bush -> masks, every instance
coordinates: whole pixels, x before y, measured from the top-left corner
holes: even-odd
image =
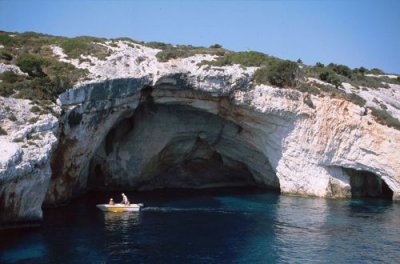
[[[42,65],[43,65],[45,61],[41,56],[32,54],[23,54],[17,58],[16,64],[23,72],[28,73],[29,76],[34,77],[42,77],[46,76],[42,69]]]
[[[214,49],[218,49],[222,48],[222,45],[218,44],[214,44],[212,45],[208,48]]]
[[[398,130],[400,130],[400,121],[396,118],[395,118],[389,113],[385,110],[383,108],[382,110],[372,107],[371,108],[372,114],[375,118],[376,121],[381,124],[385,125],[389,127],[392,127]]]
[[[15,73],[12,71],[7,71],[0,74],[0,79],[4,82],[10,83],[14,83],[25,79],[24,76],[19,75]]]
[[[77,69],[72,65],[67,63],[61,62],[54,58],[39,55],[25,54],[21,54],[16,61],[21,70],[28,73],[31,77],[27,78],[26,76],[18,75],[11,71],[0,74],[0,79],[4,81],[0,83],[0,95],[5,96],[9,96],[16,92],[17,92],[16,97],[21,98],[35,100],[33,99],[44,100],[55,100],[59,94],[63,92],[70,87],[86,74],[87,70]]]
[[[7,135],[7,133],[1,126],[0,128],[0,136],[3,135]]]
[[[18,120],[17,119],[16,117],[12,112],[8,117],[9,120],[14,122]]]
[[[390,87],[386,84],[383,84],[382,81],[378,78],[367,76],[366,76],[362,74],[353,74],[352,79],[347,82],[351,83],[354,86],[362,86],[372,88],[388,88]]]
[[[0,82],[0,96],[6,97],[10,96],[15,93],[15,90],[19,84],[25,81],[25,76],[18,75],[11,71],[8,71],[1,74],[0,75],[0,80],[2,80],[2,82]]]
[[[222,56],[226,53],[226,50],[225,50],[221,48],[213,48],[215,49],[201,47],[197,47],[181,45],[173,46],[169,44],[165,44],[161,43],[167,46],[163,46],[162,51],[158,52],[156,56],[160,62],[165,62],[171,59],[182,58],[193,56],[197,54],[208,54]],[[162,44],[158,44],[156,45],[160,45]]]
[[[361,68],[357,68],[353,69],[353,73],[358,74],[364,75],[364,74],[368,72],[368,71],[369,70],[364,67],[359,67]]]
[[[172,46],[171,44],[161,43],[163,42],[158,42],[152,41],[154,42],[149,42],[145,43],[145,46],[156,49],[160,49],[163,50],[167,48]]]
[[[305,83],[301,83],[300,85],[295,88],[300,91],[300,92],[313,94],[314,95],[319,95],[321,93],[320,89],[312,85]]]
[[[324,70],[324,71],[320,73],[319,77],[320,79],[329,83],[333,85],[337,88],[341,85],[341,81],[333,71],[329,70]]]
[[[33,117],[31,118],[27,121],[31,124],[37,123],[36,122],[40,119],[37,117]]]
[[[109,54],[108,48],[98,44],[95,42],[104,42],[105,39],[96,38],[92,37],[82,36],[74,38],[65,39],[60,42],[60,45],[63,49],[66,54],[71,58],[77,58],[81,55],[92,55],[97,57],[100,59],[105,59]]]
[[[218,58],[214,61],[205,61],[201,64],[205,64],[215,66],[222,66],[235,64],[239,64],[243,66],[249,67],[250,66],[258,66],[269,65],[272,61],[279,60],[277,59],[269,56],[263,53],[254,51],[250,51],[246,52],[233,52],[227,53],[223,56]]]
[[[159,61],[164,62],[168,61],[171,59],[173,59],[187,57],[191,56],[192,54],[189,50],[185,49],[170,47],[169,47],[160,52],[157,53],[156,56]]]
[[[327,68],[332,70],[339,75],[346,76],[344,77],[351,78],[352,74],[352,70],[348,67],[344,65],[330,63]]]
[[[35,105],[36,106],[32,106],[30,109],[31,112],[33,113],[37,113],[41,111],[41,108]]]
[[[293,87],[297,84],[300,77],[300,70],[297,63],[291,61],[285,60],[287,61],[276,61],[275,63],[271,63],[268,67],[262,67],[257,70],[254,74],[254,78],[256,82],[260,84],[263,83],[269,83],[276,86],[281,87]]]
[[[6,47],[12,46],[16,44],[17,42],[15,38],[10,36],[6,33],[0,33],[0,44]]]
[[[145,42],[135,40],[131,38],[127,37],[121,37],[112,39],[114,41],[123,41],[130,42],[138,44],[142,44]]]
[[[13,57],[11,54],[5,51],[0,51],[0,59],[8,61],[11,61]]]
[[[363,107],[364,105],[365,107],[366,102],[367,101],[363,98],[357,95],[352,93],[351,94],[347,94],[346,92],[345,97],[345,99],[355,104]]]
[[[372,68],[372,69],[368,71],[368,73],[376,75],[381,75],[385,74],[383,71],[377,68]]]

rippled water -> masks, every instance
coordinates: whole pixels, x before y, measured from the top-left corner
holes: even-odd
[[[205,192],[193,192],[176,190],[144,193],[130,193],[128,196],[132,201],[145,203],[146,207],[141,213],[102,213],[94,205],[108,200],[111,194],[92,194],[74,202],[70,206],[45,211],[45,220],[42,227],[26,231],[0,233],[0,263],[199,263],[376,263],[398,263],[400,259],[400,205],[382,200],[362,200],[340,201],[284,196],[247,189],[218,189]],[[113,194],[114,198],[119,198],[117,194]]]

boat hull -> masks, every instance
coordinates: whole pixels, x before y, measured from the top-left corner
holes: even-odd
[[[96,205],[96,207],[105,212],[136,212],[140,211],[140,210],[143,205],[141,204],[132,204],[128,205],[120,204],[111,205],[107,204],[100,204]]]

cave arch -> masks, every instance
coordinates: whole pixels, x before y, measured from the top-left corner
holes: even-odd
[[[387,184],[382,178],[375,174],[371,172],[363,170],[358,170],[347,168],[343,168],[344,172],[349,176],[349,181],[351,189],[351,197],[354,198],[369,197],[386,199],[391,200],[393,199],[393,192]]]
[[[88,176],[88,188],[101,190],[105,189],[110,190],[122,189],[141,190],[164,188],[200,188],[250,185],[267,188],[279,191],[279,181],[267,158],[242,127],[217,115],[191,106],[174,104],[157,104],[152,101],[144,100],[137,108],[133,115],[118,122],[109,132],[94,154],[90,162]]]

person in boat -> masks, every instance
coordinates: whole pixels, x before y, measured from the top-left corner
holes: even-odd
[[[123,192],[122,194],[122,202],[121,203],[125,205],[129,205],[130,203],[127,197]]]
[[[109,203],[109,205],[115,205],[113,198],[110,198]]]

